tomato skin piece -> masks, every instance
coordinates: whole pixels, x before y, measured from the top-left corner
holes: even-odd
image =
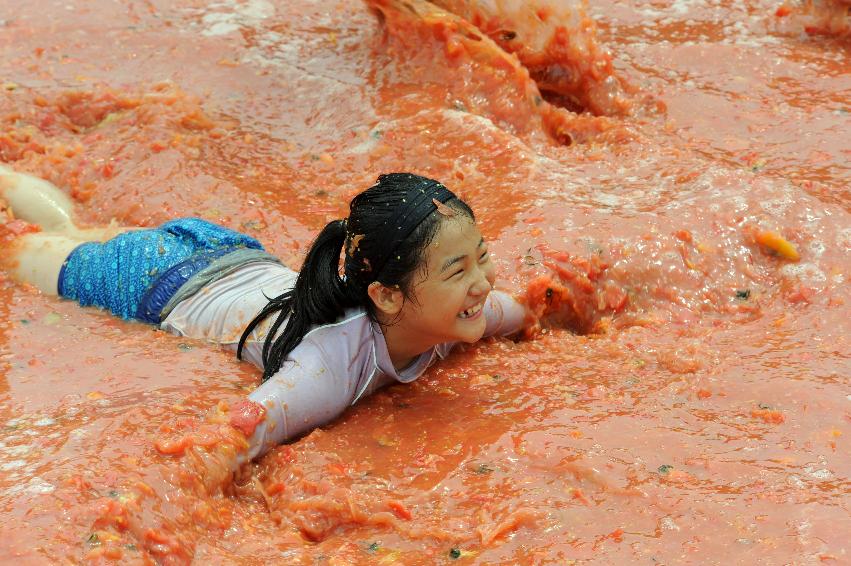
[[[16,237],[29,233],[41,232],[41,228],[34,224],[32,224],[20,219],[15,219],[5,223],[5,229],[11,234]]]
[[[796,288],[792,289],[786,296],[787,300],[792,303],[811,303],[813,298],[817,294],[817,290],[804,284],[799,284]]]
[[[262,405],[253,401],[247,399],[243,399],[236,403],[231,410],[230,425],[242,432],[247,438],[253,434],[256,427],[265,417],[266,411]]]
[[[165,548],[171,551],[175,549],[179,548],[180,544],[175,537],[159,529],[149,528],[144,532],[143,536],[146,543],[152,543],[156,545],[160,545]]]
[[[192,444],[206,448],[216,445],[221,439],[220,435],[218,434],[216,430],[212,430],[208,428],[205,428],[194,434],[192,438]]]
[[[682,229],[675,232],[675,236],[680,240],[687,243],[692,243],[693,239],[692,233],[688,230]]]
[[[327,465],[326,469],[331,473],[340,476],[345,476],[347,473],[346,469],[344,465],[340,463],[332,463]]]
[[[785,416],[780,411],[771,409],[759,409],[757,410],[752,410],[750,415],[754,418],[758,418],[769,424],[781,424],[785,422]]]
[[[117,501],[103,497],[96,505],[96,509],[98,517],[94,522],[95,529],[103,529],[111,526],[120,531],[126,530],[129,526],[129,520],[127,510],[125,506]]]
[[[175,440],[157,440],[154,447],[162,454],[171,455],[182,455],[187,448],[191,446],[192,442],[189,436],[187,435]]]
[[[579,488],[574,488],[572,491],[572,495],[573,499],[579,501],[582,505],[586,506],[590,506],[590,502],[584,494]]]
[[[410,511],[400,502],[395,500],[394,500],[388,501],[388,507],[393,511],[395,515],[401,519],[406,520],[411,520],[413,517]]]
[[[619,312],[624,309],[628,301],[628,294],[620,287],[610,282],[607,282],[604,293],[607,306],[614,312]]]
[[[43,132],[47,132],[54,123],[55,125],[56,119],[55,114],[49,113],[48,114],[44,114],[38,124],[39,129],[43,131]]]

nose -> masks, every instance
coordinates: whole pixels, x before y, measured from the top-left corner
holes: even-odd
[[[493,287],[486,271],[479,266],[476,271],[476,278],[470,288],[470,294],[475,296],[486,295]]]

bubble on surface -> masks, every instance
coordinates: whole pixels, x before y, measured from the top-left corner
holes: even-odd
[[[31,445],[26,444],[22,445],[19,445],[7,447],[2,449],[4,453],[10,456],[17,456],[15,457],[25,456],[31,452],[34,446]]]
[[[783,216],[793,203],[793,199],[782,197],[784,198],[770,199],[764,200],[760,203],[760,207],[767,212],[776,216]]]
[[[784,266],[780,269],[780,273],[785,277],[792,279],[797,279],[803,282],[821,283],[827,280],[825,273],[816,265],[812,263],[801,263],[797,264],[789,264]]]
[[[807,473],[814,478],[821,480],[825,480],[830,479],[833,475],[831,471],[825,468],[821,468],[817,469],[813,466],[808,466],[804,468]]]
[[[9,471],[22,468],[28,463],[24,460],[17,459],[19,460],[13,460],[6,462],[0,463],[0,470],[5,471]]]
[[[836,244],[840,249],[844,249],[846,251],[851,251],[851,227],[845,228],[839,231],[836,238]]]
[[[813,240],[808,243],[807,247],[812,255],[815,257],[820,257],[826,250],[826,246],[822,241],[818,240]]]
[[[55,490],[55,486],[39,477],[34,477],[28,483],[25,488],[25,491],[35,494],[45,494],[53,492]]]

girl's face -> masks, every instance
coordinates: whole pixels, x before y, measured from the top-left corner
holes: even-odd
[[[486,323],[483,309],[485,301],[495,281],[495,268],[490,259],[487,247],[474,221],[463,215],[444,219],[433,241],[428,247],[425,254],[426,266],[424,272],[414,279],[413,300],[405,301],[400,313],[399,324],[404,325],[408,336],[427,347],[445,342],[458,341],[471,343],[480,339],[484,332]]]

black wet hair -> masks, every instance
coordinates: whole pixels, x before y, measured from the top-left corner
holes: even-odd
[[[264,371],[262,381],[266,381],[279,370],[288,355],[314,326],[331,323],[341,317],[348,308],[364,308],[372,320],[377,322],[375,306],[367,293],[368,286],[376,281],[387,287],[399,287],[407,301],[411,300],[414,275],[424,268],[426,248],[436,236],[443,216],[438,210],[437,200],[474,221],[474,214],[468,205],[436,181],[411,173],[392,173],[379,176],[376,184],[351,199],[349,218],[329,222],[310,246],[293,289],[273,298],[248,325],[238,344],[237,357],[241,360],[243,347],[251,332],[266,319],[278,313],[267,333],[262,353]],[[402,230],[404,237],[400,237],[400,218],[407,219],[409,226]],[[342,278],[340,274],[340,253],[344,253]]]

